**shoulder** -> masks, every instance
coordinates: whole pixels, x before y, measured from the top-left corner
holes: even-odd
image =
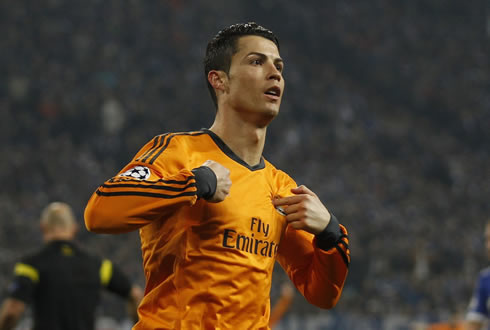
[[[174,141],[191,141],[195,140],[200,137],[204,136],[208,136],[210,134],[205,130],[196,130],[198,131],[193,131],[173,132],[169,132],[155,136],[151,141],[153,141],[157,138],[164,141],[164,143],[170,143]]]
[[[32,253],[20,258],[19,261],[14,264],[13,269],[13,273],[16,278],[21,277],[30,279],[31,282],[35,283],[39,282],[40,276],[43,265],[50,259],[43,255],[44,249],[35,253]]]
[[[47,259],[49,259],[49,256],[47,255],[47,251],[46,247],[42,247],[44,248],[39,249],[36,251],[28,253],[23,256],[19,259],[18,263],[27,264],[34,266],[35,266],[42,263]]]
[[[278,179],[281,180],[293,180],[287,173],[282,170],[278,168],[266,159],[264,158],[266,170],[267,168],[268,172],[270,172],[273,177]]]
[[[209,135],[206,130],[201,130],[197,131],[177,132],[169,132],[158,135],[152,138],[144,147],[153,149],[164,150],[170,147],[173,147],[177,145],[186,144],[206,139]]]
[[[163,154],[167,159],[169,156],[179,158],[184,157],[188,150],[192,148],[192,140],[201,139],[206,135],[206,131],[190,131],[188,132],[168,132],[155,136],[143,146],[133,159],[133,161],[143,164],[154,164]]]
[[[200,144],[206,141],[212,142],[209,133],[205,130],[201,130],[199,131],[180,132],[170,133],[167,137],[167,141],[165,142],[169,145],[174,144],[191,146],[196,143]]]
[[[265,167],[275,185],[279,187],[286,187],[289,189],[295,187],[296,187],[296,183],[294,179],[284,171],[277,168],[271,163],[269,161],[265,160]],[[280,193],[281,195],[284,193]]]
[[[207,131],[203,130],[204,131],[199,131],[179,132],[169,133],[165,135],[162,145],[155,155],[160,155],[164,153],[168,156],[169,153],[173,153],[173,156],[180,158],[187,158],[186,154],[192,153],[197,151],[201,152],[207,149],[214,144],[212,139]]]

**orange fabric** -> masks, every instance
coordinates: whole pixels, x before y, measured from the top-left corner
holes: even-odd
[[[464,330],[464,323],[462,322],[451,322],[447,323],[436,323],[430,324],[427,328],[427,330]]]
[[[85,211],[86,227],[92,231],[110,233],[125,232],[139,227],[146,280],[145,295],[139,308],[140,320],[133,329],[269,329],[270,300],[269,295],[274,262],[277,258],[301,293],[311,302],[320,307],[331,308],[340,296],[347,273],[346,265],[336,248],[326,251],[315,248],[313,235],[286,227],[284,217],[271,204],[274,195],[291,195],[290,188],[297,186],[291,178],[265,161],[265,167],[253,170],[241,163],[207,131],[162,135],[149,142],[119,174],[139,165],[150,168],[151,176],[144,181],[118,176],[105,182],[91,197]],[[191,169],[201,166],[208,159],[216,161],[229,169],[232,182],[229,196],[222,203],[210,203],[197,198],[194,178]],[[344,251],[348,256],[348,250],[342,245]]]

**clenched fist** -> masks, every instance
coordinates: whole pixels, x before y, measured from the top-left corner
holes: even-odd
[[[208,160],[201,165],[203,166],[207,166],[213,171],[216,176],[217,182],[216,190],[214,194],[211,198],[207,199],[208,202],[217,203],[223,201],[229,193],[231,185],[230,172],[227,168],[223,166],[219,163],[212,160]]]

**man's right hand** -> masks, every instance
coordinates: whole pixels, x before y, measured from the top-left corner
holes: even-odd
[[[230,191],[231,183],[230,175],[230,171],[219,163],[212,160],[208,160],[201,165],[203,166],[207,166],[213,171],[216,176],[217,180],[217,184],[215,194],[211,198],[207,199],[208,202],[217,203],[222,201],[226,198]]]

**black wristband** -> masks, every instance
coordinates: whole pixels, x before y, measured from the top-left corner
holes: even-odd
[[[329,223],[325,229],[320,233],[316,235],[317,246],[321,249],[326,251],[334,247],[340,238],[342,233],[341,232],[339,222],[335,216],[331,213],[331,218]]]
[[[209,167],[205,166],[200,166],[200,167],[193,169],[192,172],[194,174],[196,183],[197,193],[198,198],[210,199],[215,194],[217,186],[217,178],[214,172]]]

